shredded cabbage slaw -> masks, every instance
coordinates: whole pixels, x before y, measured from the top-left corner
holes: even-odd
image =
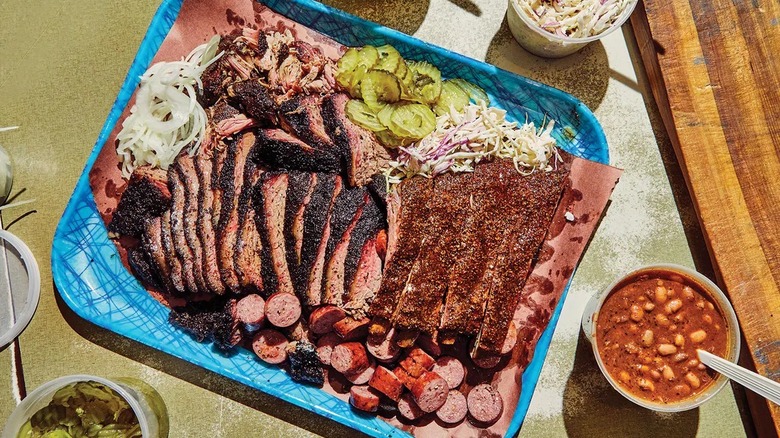
[[[204,137],[207,121],[206,112],[198,102],[195,86],[202,87],[200,76],[207,67],[221,56],[216,54],[219,36],[215,36],[208,43],[198,46],[180,61],[160,62],[153,65],[141,76],[140,86],[136,95],[136,100],[117,137],[117,152],[122,163],[122,176],[128,179],[137,167],[145,165],[167,169],[184,147],[189,147],[187,152],[191,155],[196,154]]]
[[[470,172],[474,170],[474,165],[481,161],[496,158],[511,159],[519,173],[527,174],[537,170],[549,171],[560,158],[556,145],[556,141],[551,135],[555,122],[551,120],[539,129],[531,121],[518,126],[517,122],[506,121],[506,112],[494,107],[489,107],[483,102],[466,106],[462,112],[453,110],[437,118],[437,126],[433,132],[418,142],[406,147],[400,147],[398,156],[389,165],[384,173],[391,188],[406,178],[418,175],[430,178],[446,172]]]
[[[584,38],[597,35],[607,30],[614,23],[629,4],[631,0],[513,0],[516,6],[523,10],[540,28],[555,35],[576,38]]]

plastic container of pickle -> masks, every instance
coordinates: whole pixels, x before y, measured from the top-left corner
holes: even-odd
[[[94,382],[102,384],[111,389],[128,403],[137,418],[143,438],[168,438],[169,422],[167,409],[161,397],[154,388],[142,381],[131,378],[114,378],[110,379],[88,375],[72,375],[59,378],[44,384],[29,394],[17,407],[8,419],[0,438],[25,438],[18,434],[23,426],[40,410],[49,404],[57,391],[67,386],[80,382]]]

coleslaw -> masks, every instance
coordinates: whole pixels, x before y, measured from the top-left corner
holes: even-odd
[[[631,0],[513,0],[516,6],[520,9],[543,30],[562,37],[583,38],[598,35],[610,28],[612,24],[616,22],[622,13],[631,2]]]

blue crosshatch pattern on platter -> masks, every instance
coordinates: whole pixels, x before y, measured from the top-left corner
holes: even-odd
[[[167,323],[167,310],[149,295],[124,267],[97,210],[88,181],[88,173],[136,87],[140,76],[148,66],[178,15],[183,0],[163,0],[151,23],[56,231],[52,252],[52,268],[55,283],[64,301],[81,317],[97,325],[207,369],[373,436],[394,437],[408,435],[376,417],[357,413],[345,402],[318,389],[293,382],[283,370],[265,365],[256,359],[252,353],[244,350],[230,356],[221,355],[208,344],[199,343]],[[412,37],[331,8],[311,0],[263,0],[266,5],[298,22],[323,33],[346,45],[393,44],[406,58],[428,60],[439,67],[445,77],[461,77],[478,84],[488,92],[494,104],[507,110],[510,115],[519,120],[528,119],[538,124],[547,118],[557,121],[554,135],[564,149],[578,156],[608,164],[608,150],[604,133],[592,113],[580,102],[564,92],[420,41]],[[520,400],[507,434],[512,437],[518,432],[524,419],[566,295],[565,292],[537,346],[533,360],[523,374]]]

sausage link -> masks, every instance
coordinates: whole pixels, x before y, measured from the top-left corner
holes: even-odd
[[[449,389],[447,382],[435,372],[425,372],[412,384],[411,391],[413,397],[420,409],[426,412],[433,412],[440,408],[446,402]]]

